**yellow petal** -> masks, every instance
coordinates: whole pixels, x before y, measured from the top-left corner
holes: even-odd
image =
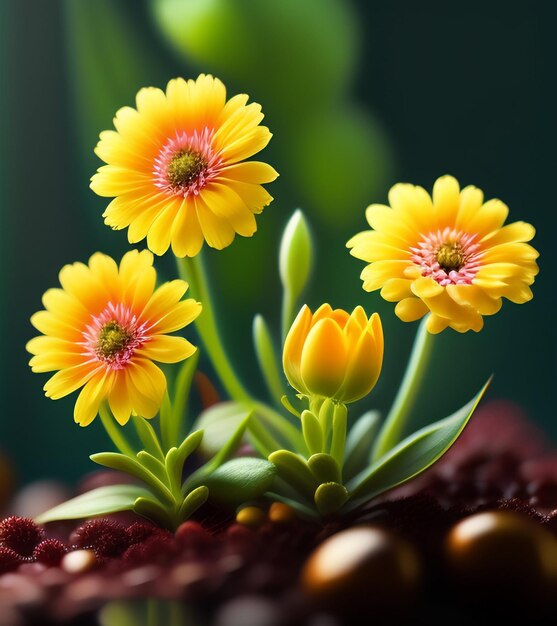
[[[142,348],[137,350],[135,354],[163,363],[176,363],[189,357],[196,351],[196,347],[184,338],[180,337],[163,335],[154,335],[147,341]]]
[[[302,380],[300,371],[301,365],[301,356],[305,340],[312,324],[312,314],[308,306],[304,305],[298,314],[291,327],[284,342],[283,355],[283,368],[287,378],[291,386],[301,393],[307,393],[307,390]]]
[[[434,209],[434,220],[430,227],[429,231],[454,225],[459,208],[460,200],[460,190],[458,182],[454,177],[446,175],[438,178],[434,184],[432,196]]]
[[[224,178],[235,180],[246,183],[255,184],[263,184],[273,182],[278,176],[278,172],[271,166],[263,162],[250,161],[227,166],[221,171]]]
[[[157,334],[165,334],[177,331],[194,321],[202,311],[202,304],[192,299],[188,299],[178,303],[171,308],[168,313],[158,320],[153,327],[153,331]]]
[[[90,424],[94,419],[98,413],[100,403],[106,398],[109,388],[109,378],[106,372],[98,374],[93,378],[84,386],[77,399],[74,409],[74,418],[75,422],[84,427]]]
[[[128,390],[126,370],[120,370],[116,375],[111,389],[108,398],[111,411],[118,423],[123,426],[128,422],[132,411],[132,404]]]
[[[53,399],[59,399],[71,393],[88,382],[91,378],[104,370],[102,366],[100,367],[95,363],[86,362],[66,369],[60,370],[49,379],[44,386],[45,395]]]
[[[403,322],[413,322],[423,317],[429,310],[426,304],[420,299],[412,297],[409,297],[399,301],[395,308],[395,313]]]
[[[345,338],[338,324],[329,317],[318,321],[310,330],[303,347],[301,359],[301,376],[307,388],[314,394],[332,398],[336,394],[343,382],[347,365],[347,352]]]
[[[417,296],[423,299],[426,298],[433,298],[440,295],[444,292],[444,287],[442,286],[433,279],[429,277],[421,277],[411,283],[411,291]]]

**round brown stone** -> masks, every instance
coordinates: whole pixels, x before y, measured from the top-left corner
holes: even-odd
[[[387,608],[394,603],[401,606],[413,597],[419,585],[421,577],[421,564],[414,548],[399,537],[381,528],[367,525],[354,527],[340,532],[327,539],[311,554],[302,571],[302,585],[305,592],[317,602],[341,610],[354,610],[363,605],[373,606],[377,609]]]

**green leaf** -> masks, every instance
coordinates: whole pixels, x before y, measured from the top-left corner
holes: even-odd
[[[238,447],[240,443],[252,415],[250,412],[237,427],[235,432],[216,455],[191,475],[182,488],[182,493],[185,494],[194,487],[206,483],[206,477],[216,470],[220,466],[231,457]]]
[[[199,508],[205,503],[209,495],[209,489],[205,486],[199,486],[188,494],[185,498],[179,510],[179,517],[181,522],[187,519]]]
[[[200,452],[207,458],[213,457],[223,448],[237,430],[250,410],[248,404],[230,401],[217,404],[202,412],[195,423],[196,430],[203,430],[204,434],[200,448]]]
[[[178,449],[179,455],[177,458],[177,462],[179,462],[183,465],[189,456],[197,450],[202,441],[204,437],[204,430],[196,430],[186,437],[179,447]]]
[[[299,492],[305,496],[313,500],[314,493],[319,483],[315,478],[304,459],[292,452],[287,450],[280,450],[272,453],[267,459],[277,467],[277,472],[279,476]]]
[[[165,465],[158,459],[149,453],[145,451],[139,451],[136,456],[139,463],[160,480],[166,484],[167,478],[167,474]]]
[[[283,447],[281,443],[277,440],[256,415],[253,419],[250,420],[248,427],[248,437],[251,444],[262,456],[267,457],[273,452]]]
[[[322,452],[324,443],[323,431],[320,423],[316,416],[310,411],[304,410],[301,415],[302,430],[306,444],[311,455],[312,454],[316,454]]]
[[[281,403],[286,410],[290,413],[296,417],[300,418],[301,414],[293,405],[289,397],[286,394],[281,397]]]
[[[150,495],[137,497],[133,505],[133,511],[138,514],[151,520],[163,526],[173,530],[176,525],[171,518],[169,512],[155,499]]]
[[[193,381],[199,358],[199,349],[191,357],[186,360],[179,370],[174,388],[172,408],[172,419],[169,428],[173,442],[178,441],[184,429],[184,425],[187,421],[187,409]]]
[[[283,382],[283,377],[277,365],[279,361],[276,354],[271,334],[267,325],[263,317],[259,314],[254,317],[252,330],[255,349],[257,358],[267,387],[271,395],[274,400],[280,400],[284,393]]]
[[[245,457],[231,460],[217,468],[204,482],[209,489],[211,497],[226,503],[237,504],[257,498],[270,488],[276,472],[276,468],[273,464],[261,459]]]
[[[319,453],[311,456],[308,460],[308,465],[311,471],[319,483],[332,482],[341,482],[341,473],[339,465],[333,457],[324,453]]]
[[[348,483],[351,501],[347,510],[353,509],[377,495],[409,480],[425,470],[438,460],[451,446],[463,430],[489,385],[491,378],[476,396],[466,405],[449,417],[425,427],[404,440],[377,461],[368,469],[359,474]]]
[[[157,476],[150,472],[147,468],[137,461],[121,454],[108,452],[94,454],[90,456],[92,461],[109,468],[126,473],[139,479],[145,483],[159,496],[170,503],[174,503],[174,497],[168,488]]]
[[[351,478],[367,467],[370,461],[374,441],[380,422],[380,415],[378,411],[368,411],[357,420],[349,431],[346,442],[344,467],[343,472],[345,480]]]
[[[139,437],[146,451],[155,457],[164,460],[164,454],[161,447],[154,429],[148,421],[142,417],[138,416],[133,416],[132,419]]]
[[[172,447],[167,453],[165,459],[165,465],[166,474],[170,483],[169,486],[172,492],[175,493],[180,492],[182,481],[183,463],[180,463],[180,454],[178,448]]]
[[[111,485],[92,490],[67,501],[38,516],[36,522],[42,524],[60,520],[79,519],[98,516],[133,509],[135,500],[139,497],[148,497],[151,493],[143,487],[132,485]]]
[[[343,404],[339,404],[335,406],[333,414],[332,434],[331,451],[331,455],[336,461],[341,468],[344,460],[344,451],[346,439],[347,421],[347,407]]]
[[[317,509],[321,515],[329,515],[338,512],[346,502],[349,496],[347,489],[341,484],[334,482],[328,482],[320,485],[319,486],[315,493],[314,499]]]

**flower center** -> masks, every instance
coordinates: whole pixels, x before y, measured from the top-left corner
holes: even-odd
[[[448,274],[452,271],[458,272],[465,265],[466,257],[462,245],[458,242],[447,242],[442,244],[439,247],[436,254],[436,260],[440,267]]]
[[[177,132],[173,137],[169,137],[161,149],[154,162],[153,173],[153,182],[155,186],[167,194],[185,198],[198,195],[203,188],[220,173],[222,166],[222,160],[220,154],[213,147],[213,131],[205,127],[201,131],[185,132]]]
[[[85,352],[91,359],[103,363],[109,370],[122,370],[134,355],[136,351],[142,348],[144,344],[150,340],[149,325],[145,322],[141,322],[130,308],[121,303],[116,305],[110,302],[98,315],[93,315],[90,322],[83,331],[83,340],[81,344],[84,348]]]
[[[167,174],[167,178],[170,185],[175,188],[182,188],[190,185],[195,182],[207,167],[207,161],[200,153],[190,150],[179,150],[171,159],[168,165]]]
[[[477,235],[468,233],[448,227],[442,230],[434,231],[422,236],[421,240],[415,246],[410,248],[410,260],[421,268],[422,276],[430,277],[443,286],[451,284],[470,284],[480,267],[482,256],[481,246],[476,241]]]
[[[103,325],[100,330],[96,347],[96,351],[99,358],[107,361],[111,361],[129,345],[134,336],[114,320],[112,320]]]

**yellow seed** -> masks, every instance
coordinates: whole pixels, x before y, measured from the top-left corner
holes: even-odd
[[[236,518],[237,523],[253,529],[255,529],[262,525],[265,520],[265,514],[263,510],[255,506],[248,506],[243,508],[237,513]]]
[[[274,502],[271,506],[269,510],[268,516],[271,521],[277,523],[288,523],[294,521],[296,518],[296,514],[294,509],[288,505],[280,502]]]

